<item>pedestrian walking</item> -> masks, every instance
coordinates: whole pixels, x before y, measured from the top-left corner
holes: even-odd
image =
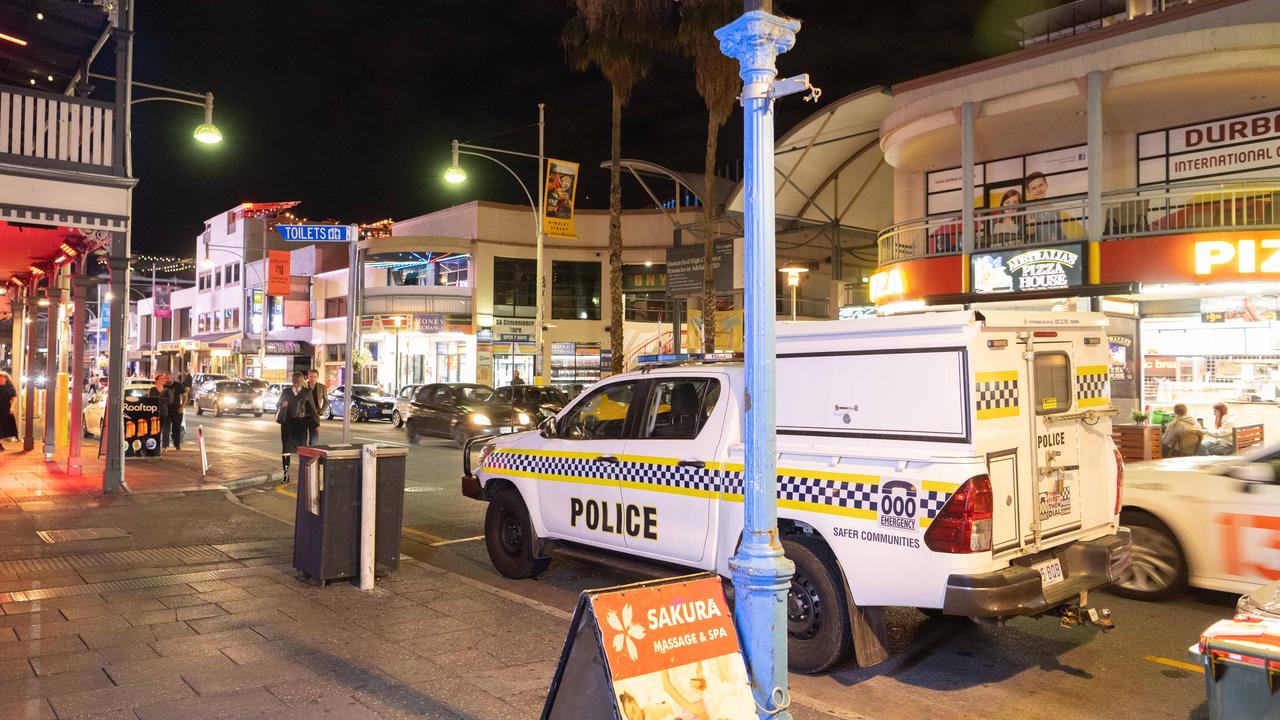
[[[8,373],[0,371],[0,440],[16,439],[18,435],[16,418],[12,408],[17,396],[17,391]],[[0,451],[5,450],[4,446],[0,443]]]
[[[309,430],[313,423],[318,424],[319,416],[310,389],[306,387],[303,372],[293,372],[291,385],[283,389],[279,398],[276,420],[281,427],[283,483],[289,482],[291,457],[299,447],[307,445]]]
[[[327,387],[319,381],[319,372],[312,368],[307,374],[306,385],[310,392],[316,409],[316,420],[308,429],[307,446],[316,446],[319,442],[319,418],[323,416],[328,404],[327,393]]]
[[[166,448],[170,441],[176,450],[181,450],[181,442],[185,432],[184,419],[184,412],[187,400],[185,387],[182,382],[182,373],[178,373],[167,384],[167,388],[171,394],[168,416],[168,424],[169,430],[168,439],[165,443]]]
[[[170,430],[169,420],[170,408],[172,404],[172,393],[168,387],[169,375],[162,373],[155,376],[155,385],[149,389],[147,397],[155,402],[161,430],[160,448],[163,448],[169,444]]]
[[[182,382],[186,399],[189,404],[193,402],[193,396],[192,392],[193,384],[193,375],[188,371],[187,373],[183,373]]]
[[[525,385],[525,380],[521,376],[519,370],[513,370],[512,378],[510,384],[514,386]]]

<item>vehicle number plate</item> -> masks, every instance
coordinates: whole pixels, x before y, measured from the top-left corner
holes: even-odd
[[[1060,559],[1054,559],[1033,565],[1032,568],[1036,570],[1040,573],[1042,580],[1042,587],[1047,587],[1063,581],[1065,579],[1061,566]]]

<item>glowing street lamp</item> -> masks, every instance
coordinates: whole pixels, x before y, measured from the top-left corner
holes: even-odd
[[[467,175],[465,171],[459,164],[459,144],[455,139],[452,144],[452,161],[451,165],[445,172],[443,177],[445,181],[451,184],[461,184],[467,180]]]
[[[787,283],[791,290],[791,309],[792,321],[796,321],[797,290],[800,280],[800,275],[809,271],[807,267],[793,266],[788,266],[778,270],[787,274]]]

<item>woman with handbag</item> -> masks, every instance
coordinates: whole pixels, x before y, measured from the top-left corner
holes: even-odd
[[[304,375],[300,372],[293,372],[291,386],[285,388],[280,395],[276,418],[281,427],[283,482],[288,484],[291,459],[291,455],[297,451],[298,447],[307,445],[309,428],[319,423],[319,414],[310,391],[304,384]]]

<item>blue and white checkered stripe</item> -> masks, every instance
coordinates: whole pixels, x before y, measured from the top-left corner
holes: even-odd
[[[738,496],[743,495],[744,479],[742,470],[721,470],[628,460],[605,464],[586,458],[571,458],[497,450],[487,458],[484,470],[494,472],[509,470],[535,475],[590,479],[603,478],[639,485],[650,485],[655,492],[665,488],[681,489]],[[778,476],[777,492],[779,500],[785,500],[874,513],[878,512],[879,484],[875,482],[860,482],[787,474]],[[950,495],[950,492],[923,489],[918,496],[921,517],[935,518]]]

